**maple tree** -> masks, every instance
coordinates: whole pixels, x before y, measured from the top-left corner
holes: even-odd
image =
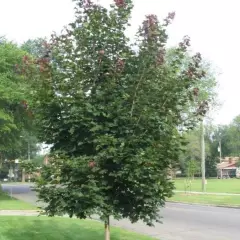
[[[49,56],[36,60],[31,73],[34,78],[34,111],[40,130],[41,139],[52,146],[52,154],[47,165],[43,167],[36,189],[40,199],[47,203],[45,210],[49,216],[67,214],[71,217],[85,218],[97,213],[105,223],[106,239],[110,239],[109,226],[109,217],[128,218],[133,222],[141,220],[150,225],[159,220],[159,207],[164,206],[165,198],[172,196],[173,183],[167,179],[169,167],[178,161],[183,141],[182,132],[193,126],[199,117],[206,113],[208,106],[207,99],[194,105],[198,95],[196,88],[206,74],[202,69],[201,55],[198,53],[191,57],[186,65],[185,57],[191,40],[186,36],[174,50],[174,58],[166,59],[166,45],[168,38],[166,27],[174,20],[175,13],[171,13],[160,23],[155,15],[148,15],[137,33],[135,42],[131,43],[125,34],[130,18],[133,5],[131,0],[115,0],[109,10],[90,1],[76,0],[76,20],[67,27],[61,35],[53,34],[51,42],[45,46],[51,50]],[[186,111],[193,113],[191,121],[186,118]]]

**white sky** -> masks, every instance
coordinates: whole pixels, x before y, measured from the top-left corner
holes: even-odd
[[[219,95],[220,99],[223,104],[216,117],[214,122],[224,124],[229,123],[236,115],[240,114],[240,109],[238,105],[240,102],[240,89],[238,61],[240,54],[240,35],[238,32],[240,19],[239,8],[239,0],[133,0],[135,5],[133,13],[131,35],[133,34],[137,27],[142,22],[144,15],[153,13],[158,15],[160,19],[165,17],[169,11],[176,11],[176,17],[169,31],[171,45],[172,44],[178,43],[185,34],[191,36],[192,50],[200,52],[218,68],[221,74],[218,78],[219,86]],[[73,4],[71,0],[0,0],[0,36],[5,35],[9,40],[13,40],[17,42],[22,42],[30,38],[49,36],[52,31],[57,31],[61,30],[63,26],[68,24],[74,17]],[[104,5],[114,0],[97,0]]]

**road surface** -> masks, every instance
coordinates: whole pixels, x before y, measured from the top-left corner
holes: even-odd
[[[155,224],[154,228],[149,227],[140,222],[135,224],[131,224],[126,220],[117,221],[112,219],[111,224],[141,233],[149,235],[162,240],[235,240],[240,239],[240,229],[239,225],[240,221],[240,209],[223,208],[195,205],[167,203],[166,208],[162,209],[161,212],[163,224]],[[7,184],[3,186],[4,191],[12,192],[13,196],[27,202],[35,204],[37,199],[36,194],[32,191],[28,185],[7,185]]]

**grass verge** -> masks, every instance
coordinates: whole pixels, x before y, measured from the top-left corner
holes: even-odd
[[[207,192],[226,193],[240,193],[240,179],[207,179],[207,181],[206,188]],[[201,179],[196,179],[191,181],[190,190],[189,188],[186,190],[196,191],[200,191],[201,193]],[[177,190],[181,191],[185,191],[186,181],[185,179],[176,179],[174,181],[176,189]]]
[[[175,193],[174,196],[167,200],[170,200],[168,201],[187,203],[193,203],[198,204],[213,205],[217,206],[236,207],[240,207],[240,196],[233,196],[213,195],[197,194],[189,193]]]
[[[4,193],[1,193],[0,191],[0,210],[37,210],[37,208],[28,203],[18,200],[14,198],[12,198]],[[1,240],[1,236],[0,238]]]
[[[96,221],[88,220],[83,220],[64,218],[32,217],[6,217],[0,216],[0,239],[3,240],[33,240],[31,239],[38,240],[93,240],[99,239],[98,240],[104,239],[104,229],[103,224]],[[144,236],[121,229],[120,228],[112,227],[111,230],[111,240],[153,240],[153,238],[146,236]]]

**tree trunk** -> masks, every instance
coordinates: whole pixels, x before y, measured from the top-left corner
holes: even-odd
[[[22,172],[22,181],[24,184],[25,180],[25,169],[23,167]]]
[[[105,221],[105,240],[110,240],[110,222],[109,215]]]

